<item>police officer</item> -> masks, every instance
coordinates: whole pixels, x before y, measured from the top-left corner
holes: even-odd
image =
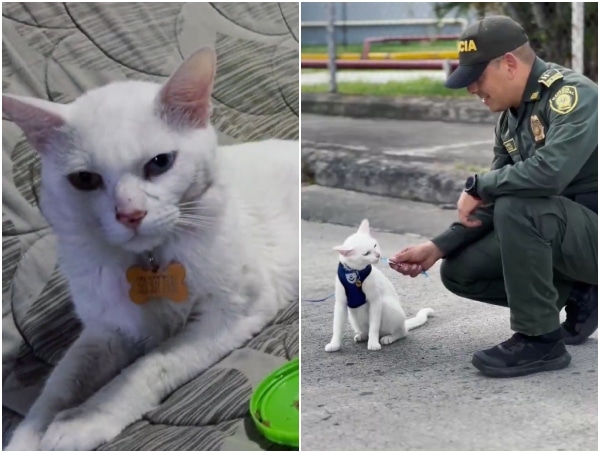
[[[465,29],[459,41],[459,66],[445,82],[448,88],[465,88],[479,98],[492,112],[502,112],[496,127],[491,171],[469,177],[457,204],[459,221],[431,241],[401,251],[393,257],[391,267],[400,273],[414,277],[443,257],[440,276],[446,288],[459,296],[488,303],[509,307],[511,327],[516,333],[509,339],[492,348],[475,352],[471,363],[484,374],[494,377],[510,377],[568,367],[571,358],[564,345],[582,343],[597,329],[598,231],[597,221],[598,125],[598,86],[584,76],[564,67],[543,61],[535,55],[521,26],[508,17],[491,15]],[[565,306],[567,317],[561,327],[559,316],[561,308]]]

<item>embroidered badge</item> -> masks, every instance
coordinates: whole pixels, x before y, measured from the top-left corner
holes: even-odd
[[[355,283],[357,280],[357,275],[354,273],[346,273],[345,276],[346,276],[346,280],[351,284],[355,284]]]
[[[564,86],[550,99],[550,108],[554,111],[560,114],[565,114],[570,113],[574,109],[578,102],[578,93],[576,87],[572,86]]]
[[[517,147],[515,142],[514,139],[511,138],[503,143],[506,149],[509,153],[512,153],[517,151]]]
[[[530,119],[531,125],[531,129],[534,136],[535,142],[539,142],[545,139],[544,127],[537,115],[532,115]]]
[[[458,45],[458,50],[460,53],[477,51],[477,47],[474,41],[475,40],[462,40],[457,43]]]

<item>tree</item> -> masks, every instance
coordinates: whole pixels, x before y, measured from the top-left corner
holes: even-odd
[[[490,2],[447,2],[435,4],[436,15],[440,18],[454,12],[457,16],[475,13],[478,19],[490,14],[503,14],[511,17],[522,25],[530,39],[532,46],[540,57],[546,61],[553,62],[569,67],[571,63],[571,2],[521,3],[511,2],[502,3]],[[584,73],[596,83],[598,79],[598,4],[593,2],[585,2],[584,61]]]

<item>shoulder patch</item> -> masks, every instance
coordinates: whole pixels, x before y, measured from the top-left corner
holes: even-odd
[[[558,69],[549,69],[543,73],[538,80],[538,82],[539,82],[547,87],[549,87],[556,81],[563,78],[563,76]]]
[[[567,114],[571,112],[576,106],[578,102],[578,93],[576,87],[567,85],[560,88],[549,101],[550,108],[559,114]]]

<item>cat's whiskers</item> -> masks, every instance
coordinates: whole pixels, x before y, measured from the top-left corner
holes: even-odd
[[[178,205],[178,209],[181,211],[195,211],[210,210],[214,210],[214,207],[208,206],[204,204],[200,204],[196,205],[186,205],[184,206]]]
[[[188,232],[193,231],[197,229],[197,226],[175,224],[173,228],[175,230],[173,231],[182,232]]]
[[[211,226],[213,225],[209,223],[191,222],[179,222],[175,225],[178,226],[189,228],[206,228]]]
[[[182,202],[178,203],[178,207],[186,207],[200,204],[204,204],[204,201],[202,200],[192,200],[194,201]]]
[[[184,226],[199,227],[209,227],[214,225],[216,219],[211,216],[206,216],[194,214],[189,214],[181,213],[176,222],[176,225]]]
[[[173,231],[181,233],[186,233],[195,232],[212,228],[212,226],[208,224],[203,224],[184,222],[179,222],[173,225]]]
[[[205,215],[189,213],[180,213],[179,218],[186,219],[193,219],[210,220],[214,219],[214,217],[209,215]]]
[[[180,208],[179,211],[183,213],[187,213],[200,212],[205,211],[203,212],[210,211],[214,211],[214,208],[210,207],[191,207],[187,208]]]
[[[178,205],[182,206],[190,204],[194,204],[199,203],[202,201],[200,200],[191,200],[187,201],[183,201],[178,203]]]

